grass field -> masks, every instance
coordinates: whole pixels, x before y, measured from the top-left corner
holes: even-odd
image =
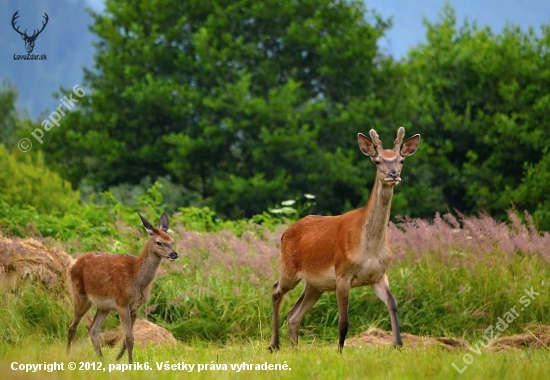
[[[486,216],[456,220],[436,217],[432,222],[409,220],[389,229],[395,260],[388,272],[391,288],[398,302],[402,331],[414,335],[466,339],[473,348],[448,351],[442,348],[405,346],[401,351],[384,346],[368,347],[348,346],[340,356],[336,345],[338,318],[335,293],[326,293],[305,317],[300,327],[301,343],[297,350],[290,349],[286,321],[281,328],[283,343],[282,351],[272,354],[267,350],[271,332],[271,286],[277,278],[280,235],[285,227],[261,228],[244,221],[232,225],[220,224],[200,211],[175,215],[173,227],[176,247],[181,256],[176,262],[162,265],[149,301],[140,311],[138,318],[147,319],[169,330],[179,342],[174,347],[134,347],[134,361],[151,368],[136,367],[122,372],[123,367],[112,367],[117,348],[104,348],[104,359],[98,361],[85,328],[82,323],[70,357],[63,352],[72,309],[63,270],[70,258],[59,248],[71,254],[91,249],[114,253],[138,253],[144,241],[143,231],[125,220],[110,221],[111,216],[89,208],[78,214],[41,220],[34,228],[32,211],[5,209],[4,227],[0,228],[0,273],[12,274],[5,279],[0,278],[0,378],[60,379],[69,378],[156,379],[181,378],[340,379],[546,379],[550,373],[550,336],[537,348],[509,349],[497,352],[475,347],[490,326],[510,317],[502,336],[526,333],[529,326],[549,326],[550,276],[549,236],[515,219],[509,227]],[[368,287],[352,289],[349,308],[350,322],[349,339],[373,327],[390,330],[387,308]],[[51,364],[63,363],[64,370],[25,372],[25,365]],[[303,288],[301,284],[285,298],[281,308],[283,319]],[[44,244],[2,237],[2,229],[23,238],[34,236]],[[118,318],[114,312],[105,322],[103,331],[118,326]],[[176,367],[181,364],[194,365],[192,372]],[[262,365],[280,366],[276,370],[262,369]],[[76,363],[76,370],[68,370],[69,361]],[[166,370],[163,364],[176,365],[175,370]],[[508,314],[514,308],[516,315]]]
[[[180,379],[184,378],[201,379],[249,378],[270,379],[524,379],[545,379],[550,372],[550,354],[548,350],[509,350],[501,352],[483,352],[479,355],[473,354],[474,360],[461,374],[452,366],[453,362],[462,370],[464,366],[462,359],[466,351],[450,352],[437,348],[414,349],[405,347],[401,351],[386,347],[380,348],[347,347],[342,354],[337,354],[336,343],[306,342],[295,350],[285,347],[273,355],[267,351],[268,341],[254,341],[225,345],[198,342],[188,345],[179,344],[170,348],[135,349],[135,363],[149,364],[151,370],[137,368],[120,371],[126,362],[115,363],[114,357],[118,348],[107,349],[102,361],[97,358],[88,339],[78,339],[70,358],[65,355],[63,342],[46,343],[31,338],[19,348],[11,351],[2,358],[0,366],[3,379],[43,379],[99,379],[104,378],[127,379]],[[27,373],[10,369],[13,362],[22,363],[64,363],[64,369],[50,373],[43,371]],[[288,370],[257,370],[247,369],[243,364],[288,364]],[[180,365],[180,370],[157,369],[157,363],[161,364]],[[80,362],[87,363],[97,369],[79,370]],[[73,371],[66,369],[70,361],[75,362],[78,368]],[[227,370],[221,369],[223,364],[227,364]],[[194,365],[191,373],[188,365]],[[199,364],[204,368],[199,372]],[[108,367],[119,364],[117,368]],[[232,364],[240,367],[231,368]],[[215,364],[219,369],[212,369]]]

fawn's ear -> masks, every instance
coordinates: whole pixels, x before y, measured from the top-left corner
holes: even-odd
[[[416,134],[405,141],[401,146],[400,153],[402,157],[406,157],[410,156],[415,153],[419,145],[420,139],[420,134]]]
[[[154,228],[149,221],[148,221],[142,216],[138,212],[139,217],[140,217],[144,227],[145,227],[149,235],[152,236],[154,233]]]
[[[167,232],[169,227],[169,223],[168,218],[166,212],[163,212],[162,216],[160,217],[158,225],[158,229],[163,230],[161,231]]]

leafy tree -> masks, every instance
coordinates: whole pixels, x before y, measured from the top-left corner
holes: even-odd
[[[63,126],[50,132],[42,149],[70,183],[99,191],[114,188],[132,195],[145,178],[172,178],[182,195],[177,202],[211,207],[222,216],[234,218],[255,215],[286,199],[297,199],[305,193],[316,194],[315,213],[338,213],[365,203],[376,169],[359,153],[355,135],[375,127],[388,147],[401,124],[411,133],[422,133],[419,153],[406,161],[402,185],[395,190],[393,214],[430,217],[436,212],[455,209],[469,214],[484,210],[503,218],[512,204],[533,212],[538,222],[546,214],[545,181],[546,155],[544,149],[550,143],[549,116],[549,27],[544,27],[539,35],[509,26],[500,34],[465,23],[458,28],[454,11],[447,5],[437,23],[426,22],[427,42],[412,49],[406,59],[397,62],[378,53],[376,42],[390,24],[375,15],[373,24],[367,23],[364,2],[319,0],[254,2],[249,0],[200,2],[109,0],[104,14],[94,14],[93,31],[99,36],[94,70],[86,70],[86,96],[63,120]],[[540,190],[528,195],[532,185]]]
[[[504,216],[506,210],[512,207],[513,191],[522,181],[525,167],[541,161],[544,147],[550,142],[550,131],[546,126],[550,121],[548,88],[550,88],[550,57],[549,53],[550,29],[544,26],[540,38],[531,29],[526,33],[512,26],[507,26],[500,35],[493,34],[489,28],[480,29],[466,23],[457,29],[454,11],[447,5],[438,23],[425,22],[427,29],[427,42],[411,50],[406,63],[408,96],[407,106],[411,122],[423,135],[433,149],[430,153],[431,166],[429,173],[440,186],[448,206],[470,214],[483,210],[497,216]],[[532,171],[527,176],[533,176],[536,172]]]
[[[516,205],[520,209],[526,209],[532,212],[535,221],[538,228],[550,232],[550,149],[548,145],[543,149],[544,155],[538,163],[526,165],[526,174],[521,183],[517,188],[512,190],[512,198]]]
[[[18,117],[15,105],[18,95],[16,87],[8,81],[4,81],[0,90],[0,142],[9,148],[13,148],[16,143],[17,123]]]
[[[64,127],[52,133],[52,142],[43,148],[75,186],[83,181],[103,189],[122,183],[138,184],[145,176],[155,177],[170,174],[188,189],[200,195],[203,204],[211,205],[223,215],[234,217],[258,213],[279,201],[307,193],[317,194],[317,212],[337,213],[365,202],[370,186],[364,174],[372,177],[375,168],[357,151],[356,132],[377,128],[382,136],[395,133],[399,120],[391,114],[393,80],[383,74],[400,68],[378,54],[376,43],[389,24],[375,15],[375,25],[366,22],[366,11],[362,2],[319,0],[296,2],[290,0],[258,2],[249,1],[160,1],[144,2],[127,0],[122,2],[107,1],[105,14],[95,14],[93,30],[99,37],[95,71],[86,70],[86,80],[91,93],[83,99],[78,112],[70,113]]]

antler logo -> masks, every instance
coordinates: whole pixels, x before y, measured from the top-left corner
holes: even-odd
[[[19,16],[17,10],[13,16],[11,22],[13,29],[21,35],[21,37],[25,42],[25,46],[27,53],[32,53],[34,46],[35,42],[37,38],[47,25],[49,18],[47,14],[44,15],[45,22],[43,22],[42,28],[38,31],[34,30],[32,35],[30,36],[27,35],[26,30],[22,34],[19,30],[19,27],[15,27],[16,20]]]

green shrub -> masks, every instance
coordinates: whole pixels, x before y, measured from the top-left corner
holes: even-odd
[[[56,173],[52,171],[45,165],[42,153],[40,151],[34,156],[29,153],[9,153],[3,144],[0,144],[0,162],[2,162],[2,169],[0,173],[0,200],[12,206],[22,207],[30,206],[42,213],[62,213],[78,205],[79,192],[73,190],[68,182],[64,180]]]

